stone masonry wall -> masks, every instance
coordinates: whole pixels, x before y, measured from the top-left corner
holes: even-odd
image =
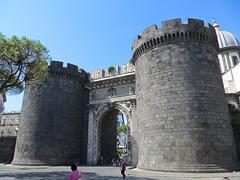
[[[83,84],[88,82],[88,74],[76,66],[69,64],[64,68],[62,62],[52,61],[49,67],[49,75],[41,84],[37,85],[28,84],[25,89],[23,101],[21,122],[17,139],[14,157],[12,164],[37,165],[64,165],[69,164],[75,161],[82,163],[86,162],[87,138],[87,107],[89,96],[88,91],[84,88]]]
[[[230,122],[226,103],[224,99],[224,91],[217,57],[218,49],[216,36],[213,27],[205,27],[203,21],[191,19],[188,20],[188,24],[182,24],[180,19],[176,19],[163,22],[163,26],[160,30],[155,26],[148,27],[135,41],[133,47],[133,61],[136,67],[136,90],[137,102],[139,155],[138,167],[143,169],[169,171],[190,172],[221,171],[234,169],[237,165],[237,159],[233,137],[232,128]]]
[[[18,130],[19,126],[20,118],[21,114],[19,113],[6,113],[4,114],[3,114],[1,119],[0,120],[0,162],[4,163],[8,163],[12,161],[13,157],[16,140]]]

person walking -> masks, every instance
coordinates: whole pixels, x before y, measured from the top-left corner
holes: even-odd
[[[68,178],[68,180],[79,180],[80,177],[80,180],[83,180],[83,175],[81,171],[77,169],[77,165],[76,164],[72,164],[71,166],[71,170],[73,170],[69,173]]]
[[[126,163],[124,159],[121,159],[120,162],[120,167],[121,173],[123,177],[124,180],[126,176],[125,174],[126,168]]]

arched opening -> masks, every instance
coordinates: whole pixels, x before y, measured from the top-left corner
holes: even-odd
[[[116,163],[119,159],[120,158],[127,158],[128,152],[128,140],[127,136],[128,132],[128,126],[127,119],[125,114],[119,110],[115,108],[110,108],[102,117],[99,126],[99,159],[98,161],[100,165],[108,165]]]

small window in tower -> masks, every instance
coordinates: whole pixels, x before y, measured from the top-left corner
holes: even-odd
[[[233,66],[237,65],[239,63],[238,58],[237,56],[232,56],[232,60]]]

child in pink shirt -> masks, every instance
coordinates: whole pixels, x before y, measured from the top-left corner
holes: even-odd
[[[73,170],[69,173],[68,178],[68,180],[79,180],[80,177],[80,180],[83,180],[83,175],[81,171],[79,170],[77,170],[77,165],[76,164],[72,164],[71,166],[71,170]]]

